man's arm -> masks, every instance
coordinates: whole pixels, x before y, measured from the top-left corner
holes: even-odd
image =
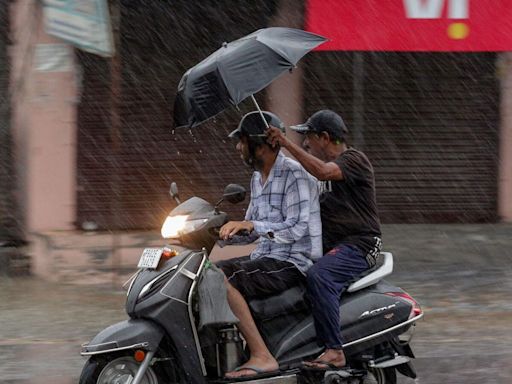
[[[247,209],[244,221],[230,221],[222,226],[219,232],[219,237],[224,240],[228,240],[228,239],[233,237],[237,232],[244,230],[248,232],[252,232],[254,228],[253,224],[250,220],[253,214],[253,204],[252,198]]]
[[[246,215],[245,221],[231,221],[223,225],[219,233],[219,237],[224,240],[231,238],[238,232],[244,230],[250,232],[254,230],[259,236],[265,236],[271,233],[283,240],[292,242],[298,240],[303,237],[308,229],[310,200],[311,196],[309,181],[305,178],[298,178],[292,181],[286,190],[286,219],[282,222],[259,221],[251,220],[251,215]]]
[[[226,240],[232,237],[238,232],[244,230],[250,232],[254,230],[259,236],[266,236],[270,233],[278,237],[282,240],[289,242],[297,241],[307,233],[310,216],[310,202],[312,198],[318,198],[318,194],[311,190],[311,186],[309,176],[302,171],[302,175],[298,176],[293,172],[289,173],[284,193],[286,197],[285,220],[281,222],[262,221],[252,220],[252,201],[249,205],[244,221],[231,221],[222,226],[219,234],[220,238]]]
[[[278,128],[270,127],[267,131],[270,143],[273,145],[278,144],[289,151],[290,153],[307,171],[318,179],[323,181],[328,180],[343,180],[343,174],[338,165],[333,162],[325,162],[308,153],[299,146],[287,138]]]

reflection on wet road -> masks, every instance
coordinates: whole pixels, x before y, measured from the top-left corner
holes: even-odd
[[[512,383],[512,302],[510,298],[512,290],[512,268],[501,268],[453,264],[442,266],[410,264],[397,265],[390,280],[406,290],[421,303],[425,313],[424,319],[417,325],[412,347],[418,357],[414,363],[419,375],[417,383],[428,384],[449,383],[453,384]],[[55,383],[60,384],[77,383],[85,359],[79,355],[80,345],[89,340],[104,327],[124,319],[124,291],[72,286],[61,286],[32,279],[2,279],[0,283],[0,378],[2,383],[21,384]],[[408,384],[415,382],[401,377],[399,382]]]

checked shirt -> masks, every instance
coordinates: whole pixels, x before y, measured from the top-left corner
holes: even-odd
[[[253,173],[251,184],[251,198],[245,219],[253,222],[255,232],[261,236],[269,235],[287,243],[278,243],[262,236],[256,248],[251,254],[251,259],[256,259],[262,257],[271,257],[275,259],[292,263],[304,274],[322,254],[322,235],[319,200],[319,196],[317,180],[306,171],[299,163],[279,152],[266,182],[262,186],[262,174],[257,171]]]

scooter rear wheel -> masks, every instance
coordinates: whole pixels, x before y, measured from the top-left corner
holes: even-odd
[[[396,384],[397,382],[396,370],[393,368],[388,368],[382,369],[381,367],[376,369],[370,369],[366,377],[363,382],[363,384]]]
[[[82,371],[79,383],[82,384],[121,384],[130,383],[136,375],[140,364],[135,361],[131,356],[117,356],[112,358],[97,358],[93,357],[88,360]],[[154,371],[150,366],[147,370],[140,384],[159,384],[158,378]]]

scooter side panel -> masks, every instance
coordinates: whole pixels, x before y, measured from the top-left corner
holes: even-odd
[[[396,297],[385,295],[380,284],[357,292],[353,294],[345,294],[342,299],[340,310],[342,337],[345,344],[385,330],[407,321],[411,311],[411,304]],[[384,292],[389,292],[391,287],[391,291],[397,291],[397,289],[390,286],[385,283],[381,284],[386,287]]]
[[[260,325],[261,332],[269,349],[279,362],[281,364],[289,364],[303,360],[304,357],[311,356],[318,354],[323,349],[317,343],[315,330],[312,316],[306,312],[302,312],[275,318]]]
[[[142,318],[151,318],[163,328],[167,336],[174,346],[174,352],[187,382],[192,383],[204,383],[205,379],[201,371],[201,362],[195,336],[195,330],[190,318],[188,298],[193,282],[192,278],[180,272],[182,267],[193,274],[197,273],[204,256],[203,252],[186,252],[186,257],[172,276],[162,288],[143,298],[139,299],[131,316]]]
[[[187,382],[197,384],[205,383],[205,379],[201,371],[201,364],[196,343],[195,343],[193,331],[188,312],[188,307],[181,303],[175,302],[166,308],[159,316],[160,321],[164,321],[160,324],[166,329],[166,332],[174,345],[174,352]]]
[[[355,293],[346,293],[343,297],[340,307],[342,337],[345,344],[355,341],[387,329],[404,322],[408,319],[411,308],[410,304],[395,297],[382,294],[389,291],[396,292],[401,290],[383,282]],[[316,335],[312,315],[306,311],[291,313],[284,313],[266,321],[260,321],[258,325],[265,340],[270,350],[282,364],[316,354],[320,349],[316,342]],[[378,342],[382,342],[382,338],[364,342],[361,347],[366,348]]]

